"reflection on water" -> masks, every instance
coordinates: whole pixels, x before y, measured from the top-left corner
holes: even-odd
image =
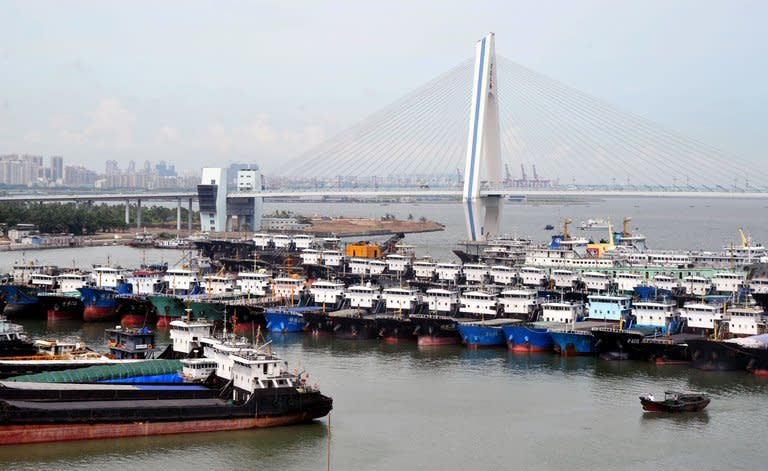
[[[51,469],[50,464],[56,462],[56,469],[77,469],[77,463],[85,457],[91,462],[104,464],[105,469],[131,469],[139,463],[145,469],[183,469],[183,464],[190,464],[195,469],[202,469],[207,464],[212,469],[231,469],[271,458],[285,460],[286,465],[299,464],[292,456],[310,457],[314,455],[316,459],[302,460],[305,464],[315,462],[314,470],[325,462],[327,427],[324,422],[317,421],[309,424],[270,429],[128,438],[54,443],[0,447],[0,469]]]
[[[676,413],[644,412],[641,416],[641,422],[647,422],[651,423],[656,421],[663,422],[663,425],[672,429],[683,430],[702,430],[709,424],[710,420],[709,413],[705,410],[700,412]]]
[[[701,372],[682,365],[659,365],[636,361],[612,361],[591,357],[565,357],[549,353],[517,354],[504,348],[471,350],[459,345],[420,349],[414,341],[389,344],[376,340],[344,340],[328,336],[268,335],[274,349],[288,360],[290,367],[305,370],[334,401],[332,442],[332,469],[508,469],[511,456],[519,467],[534,469],[594,469],[723,468],[734,463],[715,448],[701,447],[702,436],[717,442],[720,448],[737,447],[762,434],[768,415],[768,380],[739,372]],[[102,470],[106,467],[129,468],[140,462],[149,469],[184,470],[235,468],[247,463],[262,469],[317,469],[325,465],[327,432],[325,420],[303,426],[263,430],[11,447],[0,447],[0,469]],[[649,393],[662,394],[667,388],[709,391],[713,401],[703,414],[644,414],[638,396]],[[91,345],[104,345],[103,329],[111,324],[49,323],[24,322],[31,335],[84,336]],[[759,448],[751,448],[741,451],[738,458],[744,469],[761,460]],[[168,341],[167,331],[157,333],[160,346]],[[680,449],[695,449],[696,453],[681,453]]]

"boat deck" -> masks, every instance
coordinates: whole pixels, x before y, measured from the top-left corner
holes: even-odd
[[[116,400],[94,401],[34,401],[12,400],[4,400],[2,401],[11,406],[23,409],[44,410],[71,410],[126,409],[124,410],[139,409],[177,408],[221,407],[227,405],[226,401],[216,398],[202,398],[200,399],[173,399],[159,400],[155,399],[141,400]]]
[[[522,323],[523,321],[519,319],[497,318],[492,319],[484,320],[473,320],[466,322],[460,322],[461,324],[466,325],[484,326],[491,327],[498,327]]]

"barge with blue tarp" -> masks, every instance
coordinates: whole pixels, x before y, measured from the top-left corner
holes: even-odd
[[[45,373],[50,381],[39,375],[0,382],[0,445],[10,445],[56,441],[237,430],[285,425],[307,422],[327,415],[332,408],[332,399],[322,394],[317,386],[308,385],[304,373],[291,372],[283,359],[262,348],[226,348],[221,344],[229,354],[217,356],[217,371],[204,384],[174,383],[146,384],[120,384],[99,382],[109,379],[92,371]],[[176,360],[153,360],[137,366],[153,368],[162,363],[178,371],[182,365]],[[58,374],[75,375],[57,379]],[[228,373],[226,377],[218,375],[219,371]]]

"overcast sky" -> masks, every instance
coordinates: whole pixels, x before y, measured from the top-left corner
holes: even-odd
[[[686,135],[757,161],[763,159],[768,83],[767,26],[768,2],[760,1],[476,1],[209,1],[0,1],[0,153],[63,154],[66,164],[81,163],[103,172],[105,160],[116,159],[123,169],[129,160],[166,160],[184,169],[234,162],[255,162],[269,170],[278,160],[289,158],[333,135],[474,54],[474,42],[489,31],[496,32],[498,54]]]

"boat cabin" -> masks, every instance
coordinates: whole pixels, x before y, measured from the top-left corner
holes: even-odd
[[[155,333],[147,328],[124,328],[117,326],[114,328],[105,330],[109,352],[115,359],[151,359],[155,344]]]
[[[542,304],[542,311],[541,320],[546,322],[569,323],[582,320],[584,313],[584,307],[583,303],[575,302],[550,302]]]
[[[437,288],[427,289],[424,299],[428,306],[429,312],[434,314],[454,313],[459,305],[459,295],[458,291],[454,290],[441,289]]]
[[[201,339],[211,337],[213,334],[214,324],[206,320],[191,321],[175,320],[170,323],[170,330],[169,335],[172,342],[173,351],[189,355],[192,351],[201,347]]]
[[[498,307],[497,294],[489,291],[472,290],[463,292],[460,297],[460,313],[476,318],[494,317],[498,314],[497,305]]]
[[[727,272],[718,272],[713,275],[711,281],[715,291],[721,293],[737,293],[743,286],[746,278],[743,273]]]
[[[266,296],[271,293],[270,285],[271,283],[271,276],[265,272],[239,272],[236,282],[237,288],[243,293],[250,296],[261,297]]]
[[[685,318],[688,328],[697,331],[707,331],[712,332],[715,328],[715,324],[723,320],[725,316],[725,312],[721,305],[717,305],[700,303],[686,303],[681,310],[682,317]]]
[[[628,319],[631,314],[631,297],[627,296],[593,295],[588,295],[588,319],[593,320],[599,320],[618,321]]]
[[[346,291],[346,297],[349,301],[350,308],[359,308],[370,309],[374,308],[381,298],[380,288],[367,284],[365,285],[356,285],[348,287]]]
[[[438,263],[435,267],[435,273],[437,274],[438,280],[451,283],[456,283],[458,279],[461,274],[461,266],[453,263]]]
[[[489,275],[490,271],[488,266],[484,264],[473,264],[464,264],[462,268],[465,278],[468,283],[477,283],[481,284],[485,282]]]
[[[198,285],[198,279],[197,275],[194,271],[182,268],[174,268],[166,271],[163,278],[167,285],[168,292],[172,294],[181,295],[191,294],[195,290]]]
[[[538,304],[537,292],[535,290],[523,289],[511,289],[502,291],[498,298],[498,302],[501,306],[505,315],[519,317],[530,317]]]
[[[523,285],[533,287],[538,287],[544,285],[547,279],[546,273],[544,269],[533,267],[527,267],[525,266],[520,268],[519,274]]]
[[[687,294],[702,296],[709,294],[712,289],[712,282],[707,278],[699,276],[685,276],[682,281],[682,285],[685,289]]]
[[[180,360],[182,367],[181,375],[184,380],[190,382],[202,382],[208,379],[212,373],[216,372],[216,363],[214,360],[206,358],[187,358]]]
[[[659,330],[664,334],[675,331],[680,321],[680,313],[676,305],[673,301],[639,301],[632,304],[632,313],[636,318],[636,325],[642,327],[651,327]]]
[[[385,303],[385,309],[392,311],[397,311],[414,312],[416,308],[421,302],[421,294],[416,288],[387,288],[382,291],[382,298]]]
[[[516,283],[517,279],[517,275],[515,269],[511,267],[503,265],[496,265],[490,268],[490,277],[493,283],[504,285],[512,285]]]
[[[735,306],[727,309],[728,323],[728,332],[733,336],[740,337],[758,335],[766,333],[766,324],[765,313],[762,308],[754,306]]]
[[[430,260],[420,260],[413,263],[414,272],[414,276],[418,279],[432,279],[435,273],[436,268],[436,264]]]
[[[614,281],[616,282],[618,290],[625,293],[632,293],[637,286],[642,286],[643,282],[643,277],[640,273],[628,272],[620,272],[616,274]]]
[[[386,260],[387,266],[388,271],[392,273],[398,273],[402,274],[407,270],[411,262],[410,258],[405,256],[401,254],[391,254],[386,256]]]
[[[340,249],[332,249],[324,250],[321,255],[323,264],[328,267],[341,267],[343,262],[343,257]]]
[[[581,276],[581,280],[584,284],[587,290],[593,292],[606,292],[610,290],[612,284],[612,280],[609,274],[602,272],[583,272]]]
[[[569,270],[557,269],[552,271],[551,276],[551,280],[555,288],[562,289],[573,289],[578,279],[577,273]]]
[[[313,283],[309,289],[310,294],[311,294],[316,305],[330,306],[331,307],[335,306],[344,298],[345,286],[343,282],[324,280],[318,280]]]
[[[59,289],[63,292],[73,292],[89,283],[90,277],[89,275],[75,272],[70,273],[65,273],[58,276]]]
[[[48,292],[56,290],[58,286],[57,277],[52,275],[40,273],[35,273],[30,276],[30,280],[29,284],[33,287],[40,291],[48,291]]]

